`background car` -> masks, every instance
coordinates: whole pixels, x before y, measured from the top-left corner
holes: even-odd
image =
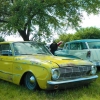
[[[63,49],[64,50],[59,50],[55,52],[55,55],[58,56],[63,56],[72,55],[76,56],[85,60],[91,61],[92,63],[98,67],[100,66],[100,39],[84,39],[82,40],[76,40],[68,42],[65,43]]]
[[[57,57],[51,54],[50,52],[43,44],[34,42],[32,41],[24,41],[20,42],[0,42],[0,79],[2,79],[19,85],[24,84],[29,90],[33,90],[37,88],[38,87],[42,89],[48,90],[61,89],[65,89],[70,87],[82,85],[91,83],[92,82],[98,78],[98,75],[96,75],[96,66],[94,66],[91,62],[75,58],[67,57]]]

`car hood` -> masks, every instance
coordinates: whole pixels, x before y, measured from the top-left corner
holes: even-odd
[[[75,59],[64,57],[53,56],[52,54],[52,56],[48,55],[44,55],[38,54],[40,55],[29,55],[25,56],[27,55],[21,56],[16,58],[16,60],[22,62],[23,59],[23,63],[37,63],[38,64],[43,63],[41,64],[46,63],[53,64],[54,63],[60,66],[61,68],[61,66],[72,65],[92,65],[92,63],[91,62],[79,59]]]
[[[55,51],[55,55],[58,54],[56,55],[61,54],[66,54],[64,55],[68,54],[67,51],[68,50],[62,50],[64,49]]]

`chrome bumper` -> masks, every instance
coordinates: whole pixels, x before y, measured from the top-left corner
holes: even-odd
[[[90,76],[88,77],[75,79],[63,81],[47,81],[47,89],[49,90],[56,89],[60,89],[72,87],[80,84],[86,84],[90,83],[99,77],[97,76],[99,75],[93,75],[95,76]]]

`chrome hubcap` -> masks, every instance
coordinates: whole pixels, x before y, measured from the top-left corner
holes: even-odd
[[[30,78],[30,83],[33,83],[31,84],[35,83],[35,79],[32,75]]]

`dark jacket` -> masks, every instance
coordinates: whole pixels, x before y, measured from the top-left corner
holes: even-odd
[[[58,47],[57,42],[56,44],[55,42],[50,45],[50,50],[53,55],[54,53],[57,49]]]

